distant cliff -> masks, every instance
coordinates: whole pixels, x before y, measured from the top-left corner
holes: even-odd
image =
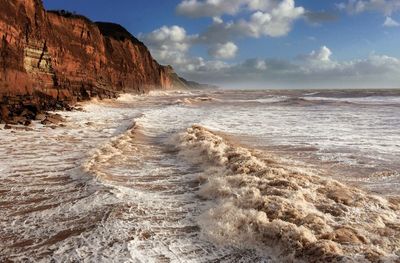
[[[112,97],[122,91],[144,93],[152,89],[166,89],[190,87],[187,82],[176,75],[171,67],[159,65],[152,57],[146,46],[134,37],[120,25],[109,23],[94,23],[85,17],[62,11],[45,11],[41,0],[0,0],[0,108],[0,120],[5,120],[13,115],[17,114],[27,107],[36,110],[53,108],[87,99],[94,96],[105,97]]]

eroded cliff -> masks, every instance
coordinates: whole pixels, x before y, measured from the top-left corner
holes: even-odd
[[[44,9],[41,0],[0,0],[0,40],[0,103],[1,109],[0,120],[6,121],[14,115],[18,115],[28,107],[33,111],[43,109],[49,109],[87,99],[94,96],[105,97],[114,97],[118,92],[126,91],[144,93],[152,89],[165,89],[186,87],[184,83],[177,77],[172,68],[159,65],[152,57],[145,45],[135,38],[120,25],[109,23],[94,23],[85,17],[64,12],[49,12]]]

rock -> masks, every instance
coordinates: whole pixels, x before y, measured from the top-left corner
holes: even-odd
[[[46,119],[46,115],[41,113],[39,114],[38,114],[35,116],[35,120],[42,121]]]
[[[8,124],[7,123],[4,127],[4,129],[12,129],[12,127]]]
[[[56,118],[50,117],[46,117],[46,120],[51,123],[53,124],[57,124],[60,123],[60,120]]]
[[[27,119],[34,119],[36,115],[37,114],[33,112],[26,108],[27,109],[24,109],[22,113],[19,115]]]
[[[41,121],[41,124],[45,125],[49,125],[53,124],[57,125],[64,121],[64,119],[61,115],[57,114],[48,114],[45,118],[45,119]]]
[[[57,124],[61,122],[65,121],[63,117],[61,115],[57,114],[49,114],[46,118],[46,119],[55,124]]]
[[[30,126],[32,122],[30,120],[26,120],[24,124],[24,126]]]
[[[27,119],[25,117],[21,116],[15,116],[9,121],[10,124],[17,125],[19,124],[23,125],[26,121]]]
[[[0,120],[4,121],[5,122],[7,121],[9,117],[9,113],[10,113],[7,107],[3,105],[4,106],[0,106]]]
[[[0,8],[2,13],[11,15],[0,16],[0,59],[2,67],[0,71],[0,93],[1,119],[7,119],[8,113],[5,106],[17,106],[24,105],[27,110],[22,116],[33,119],[39,109],[44,110],[64,109],[71,110],[69,106],[79,100],[87,100],[92,97],[109,98],[115,97],[123,90],[131,92],[144,93],[154,89],[168,89],[178,87],[184,88],[190,86],[178,76],[171,67],[160,65],[154,60],[146,46],[121,26],[113,23],[95,23],[84,17],[66,12],[46,11],[41,0],[30,0],[18,1],[0,0]]]
[[[47,117],[46,119],[40,122],[41,124],[46,126],[52,124],[48,119],[47,121]]]

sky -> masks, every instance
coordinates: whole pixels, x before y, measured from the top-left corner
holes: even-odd
[[[400,0],[113,0],[43,0],[47,9],[64,9],[82,14],[94,21],[105,21],[119,23],[148,46],[152,54],[161,64],[172,65],[178,73],[185,78],[203,83],[210,83],[233,88],[400,88]]]

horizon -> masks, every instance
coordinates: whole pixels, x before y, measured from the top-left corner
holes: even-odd
[[[393,0],[374,1],[370,0],[340,0],[328,2],[305,0],[245,0],[229,1],[225,0],[213,1],[209,0],[137,1],[119,1],[117,5],[108,1],[44,0],[46,10],[58,10],[63,9],[83,15],[94,21],[106,21],[120,24],[141,41],[147,45],[152,55],[160,64],[173,66],[178,74],[190,80],[232,88],[303,88],[342,89],[347,87],[387,89],[400,88],[400,34],[400,5]]]

